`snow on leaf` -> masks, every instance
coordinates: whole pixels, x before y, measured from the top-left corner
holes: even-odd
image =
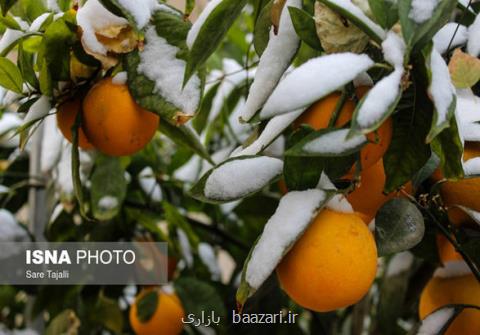
[[[390,30],[387,34],[387,38],[383,41],[382,45],[382,49],[384,54],[385,60],[395,67],[395,68],[399,68],[403,67],[404,59],[405,58],[406,46],[404,40],[396,33]]]
[[[42,143],[42,147],[40,161],[40,168],[41,172],[46,174],[53,170],[53,169],[58,163],[60,159],[62,151],[63,137],[57,125],[57,121],[55,115],[51,115],[46,117],[44,121],[44,125]]]
[[[424,319],[420,328],[417,333],[417,335],[435,335],[440,334],[442,330],[455,316],[455,308],[451,307],[447,307],[436,311],[431,314]]]
[[[458,121],[460,134],[467,141],[480,141],[480,99],[473,93],[471,89],[464,89],[462,90],[457,90],[457,101],[456,116]]]
[[[300,110],[292,112],[277,116],[273,118],[268,122],[260,136],[251,144],[245,148],[233,154],[233,156],[246,156],[255,155],[261,152],[267,148],[270,144],[274,142],[277,137],[292,123],[303,113],[305,109],[300,109]]]
[[[388,277],[392,277],[400,274],[410,269],[415,259],[414,255],[410,251],[406,251],[395,254],[390,261],[387,268],[386,275]]]
[[[358,55],[351,53],[341,53],[337,54],[328,55],[312,59],[291,72],[285,79],[280,82],[266,103],[260,114],[260,118],[265,119],[278,115],[294,111],[307,106],[324,97],[356,78],[361,73],[369,69],[375,63],[366,55]]]
[[[442,267],[437,268],[434,273],[434,277],[443,278],[451,278],[471,274],[471,270],[465,261],[461,260],[456,260],[452,261],[449,261],[445,262],[444,266]]]
[[[192,194],[197,198],[212,202],[227,202],[243,198],[259,191],[281,175],[283,168],[283,162],[279,159],[263,156],[252,157],[248,156],[228,160],[207,173],[197,184],[192,190]]]
[[[477,15],[477,16],[474,22],[468,29],[468,35],[467,52],[473,56],[476,57],[480,56],[480,15]]]
[[[480,79],[480,59],[477,58],[465,53],[460,49],[456,49],[451,59],[448,67],[451,75],[452,81],[456,88],[469,88],[475,85]]]
[[[433,39],[434,46],[441,55],[448,51],[449,46],[452,48],[466,43],[468,39],[468,32],[466,27],[462,25],[457,23],[449,22],[441,29],[437,32]]]
[[[210,15],[215,9],[223,0],[212,0],[207,3],[207,4],[195,22],[192,26],[188,34],[186,42],[187,42],[187,46],[191,49],[195,41],[196,40],[201,29]]]
[[[176,57],[179,51],[177,47],[169,44],[166,39],[158,36],[155,28],[150,27],[145,34],[146,39],[145,48],[140,54],[141,61],[137,70],[155,83],[154,93],[160,94],[163,97],[170,103],[176,106],[189,116],[193,116],[198,107],[200,99],[200,80],[197,76],[193,76],[189,82],[182,89],[182,79],[185,71],[186,63],[185,61]]]
[[[150,19],[154,10],[157,9],[158,3],[156,0],[118,0],[119,4],[125,9],[133,16],[138,27],[140,29],[144,28]]]
[[[421,24],[425,22],[432,17],[435,10],[439,3],[439,0],[413,0],[411,3],[411,9],[409,14],[409,18],[416,22],[417,24]]]
[[[316,156],[327,157],[346,156],[358,151],[361,147],[367,143],[367,138],[363,135],[357,135],[347,139],[349,129],[336,129],[332,130],[326,130],[315,132],[306,137],[301,141],[285,153],[288,156]]]
[[[443,130],[449,127],[449,123],[455,107],[456,101],[456,92],[452,83],[448,67],[445,61],[437,50],[433,49],[431,53],[430,61],[427,65],[431,73],[431,81],[429,89],[429,94],[435,106],[435,112],[432,127],[426,141],[430,142]]]
[[[254,115],[265,103],[280,80],[286,69],[287,69],[296,53],[300,44],[300,40],[295,31],[288,7],[302,8],[302,4],[300,0],[288,0],[282,11],[278,33],[275,34],[272,27],[268,44],[260,59],[254,80],[250,88],[250,91],[244,108],[241,113],[241,118],[245,121],[249,121]]]
[[[348,19],[353,22],[378,42],[386,38],[386,34],[382,27],[370,19],[359,7],[354,4],[349,0],[319,0],[323,3],[332,9],[337,11]]]
[[[221,273],[214,250],[210,244],[204,242],[200,242],[198,246],[198,254],[203,264],[206,265],[211,275],[211,279],[215,281],[219,280]]]
[[[329,197],[327,193],[321,190],[312,189],[304,191],[296,191],[288,193],[281,199],[276,211],[266,224],[263,232],[253,250],[249,261],[244,270],[245,283],[253,290],[257,290],[275,269],[283,257],[293,245],[302,235],[317,213],[325,204]]]
[[[467,177],[477,176],[480,176],[480,157],[478,157],[470,159],[464,163],[464,167],[465,175]]]
[[[128,79],[128,73],[125,71],[124,71],[117,73],[112,79],[112,83],[116,85],[124,85],[127,83]]]
[[[140,186],[144,192],[148,195],[151,200],[155,202],[159,202],[163,200],[163,195],[162,190],[155,177],[154,172],[151,167],[146,167],[138,174],[139,182]]]
[[[357,106],[353,120],[353,129],[358,130],[365,134],[371,132],[377,128],[390,116],[397,104],[401,95],[401,82],[404,71],[403,68],[398,68],[389,75],[378,82],[368,93]]]
[[[51,109],[51,105],[48,97],[44,96],[43,96],[39,99],[31,106],[29,111],[24,119],[23,125],[26,125],[32,122],[37,121],[45,117]]]

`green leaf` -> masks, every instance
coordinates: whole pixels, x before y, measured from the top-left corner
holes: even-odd
[[[428,133],[431,120],[431,115],[428,111],[428,105],[431,109],[431,103],[423,90],[414,83],[405,94],[399,104],[399,112],[393,116],[393,128],[392,141],[384,157],[384,163],[386,174],[385,192],[389,193],[397,189],[413,178],[417,173],[426,163],[432,154],[429,145],[425,143],[425,139]]]
[[[54,318],[50,323],[45,331],[45,335],[71,334],[76,334],[80,326],[80,321],[73,310],[65,310]]]
[[[179,228],[183,230],[187,236],[190,243],[194,249],[197,249],[199,242],[200,244],[200,239],[182,214],[180,214],[179,210],[174,206],[165,201],[162,204],[165,214],[165,219],[168,223],[169,227],[172,227],[172,230]]]
[[[13,15],[7,15],[3,16],[0,16],[0,23],[2,23],[6,27],[14,30],[18,30],[21,31],[22,29],[19,24],[12,16]]]
[[[83,187],[81,183],[80,174],[80,162],[78,142],[79,140],[79,129],[81,126],[81,113],[78,113],[76,119],[74,126],[72,128],[72,164],[72,177],[75,195],[77,199],[81,215],[86,219],[90,219],[87,214],[87,209],[85,201],[85,197]]]
[[[172,124],[166,120],[162,120],[159,127],[160,131],[168,137],[177,144],[185,147],[191,150],[203,158],[210,162],[212,162],[211,158],[205,147],[201,143],[199,138],[191,129],[184,125],[176,126]]]
[[[94,320],[108,329],[112,331],[116,334],[122,334],[124,325],[124,317],[122,311],[119,306],[117,301],[113,299],[107,298],[102,292],[97,300],[93,310],[91,314]]]
[[[392,28],[398,21],[398,7],[396,1],[380,0],[368,0],[368,3],[377,22],[384,28],[388,30]]]
[[[379,256],[383,256],[407,250],[417,245],[423,238],[425,231],[424,219],[422,214],[414,204],[403,198],[397,198],[389,201],[379,210],[375,219],[376,226],[375,231],[375,235]]]
[[[322,3],[339,14],[353,23],[360,29],[368,35],[375,41],[380,44],[385,37],[385,33],[382,28],[365,16],[364,17],[358,16],[350,11],[346,8],[342,7],[342,5],[330,0],[318,0]],[[358,7],[359,13],[364,13]],[[351,4],[352,6],[356,7],[355,5]]]
[[[138,301],[137,306],[137,316],[140,322],[145,323],[149,321],[152,318],[156,311],[159,303],[159,296],[158,291],[154,290],[143,295]]]
[[[314,49],[319,51],[323,50],[319,39],[317,35],[316,29],[315,22],[312,16],[307,12],[299,8],[293,7],[288,7],[293,24],[296,32],[300,39]]]
[[[437,154],[440,159],[440,167],[445,178],[450,179],[460,179],[464,177],[464,173],[462,161],[463,153],[463,144],[459,134],[457,122],[455,117],[453,117],[450,122],[450,126],[439,134],[431,143],[433,151]]]
[[[137,31],[141,30],[137,23],[135,18],[132,14],[128,9],[124,8],[118,0],[99,0],[102,5],[111,12],[116,15],[124,18],[127,20],[131,27],[134,27],[136,31]]]
[[[418,24],[410,18],[411,6],[413,0],[399,0],[398,3],[400,23],[402,27],[402,31],[408,50],[412,50],[416,53],[423,49],[423,47],[431,41],[433,37],[448,21],[456,7],[457,1],[447,0],[441,0],[434,11],[430,19],[421,24]]]
[[[248,0],[224,0],[217,5],[209,15],[201,27],[196,38],[191,47],[186,69],[184,80],[184,86],[193,75],[207,60],[214,52],[223,40],[229,29],[240,14],[243,8],[246,4]]]
[[[23,90],[23,80],[21,72],[13,62],[7,58],[3,57],[0,57],[0,86],[4,86],[3,87],[17,93],[22,94]]]
[[[93,215],[96,219],[104,221],[112,219],[119,213],[126,195],[127,185],[125,178],[125,171],[121,163],[119,158],[99,155],[96,161],[95,167],[91,179],[91,202]]]
[[[207,92],[204,96],[200,105],[199,111],[195,117],[192,121],[193,128],[197,131],[200,135],[204,129],[207,125],[208,120],[212,106],[213,101],[218,91],[219,85],[220,87],[221,82],[219,82],[212,86]]]
[[[49,72],[49,76],[55,81],[70,81],[70,48],[74,45],[77,40],[76,32],[71,29],[66,19],[62,17],[49,25],[45,32],[43,41],[41,54],[43,55]]]
[[[36,75],[34,68],[34,54],[28,52],[24,50],[23,46],[23,42],[20,42],[18,50],[18,66],[20,70],[25,81],[29,84],[34,88],[39,89],[39,82]]]
[[[43,62],[40,68],[40,71],[38,79],[39,79],[40,91],[42,94],[49,97],[53,96],[53,82],[47,65],[46,62]]]
[[[195,0],[186,0],[185,3],[185,13],[186,15],[190,15],[193,10],[194,10],[195,6]]]
[[[197,317],[199,317],[206,311],[214,313],[221,318],[225,318],[227,315],[226,309],[222,299],[219,295],[216,288],[205,282],[192,277],[182,277],[174,282],[175,290],[180,299],[185,310],[185,314],[193,314]]]
[[[258,56],[261,56],[268,45],[271,27],[272,27],[271,12],[272,8],[273,0],[270,0],[261,10],[257,19],[255,23],[254,31],[254,35],[253,42],[255,50]]]
[[[10,9],[18,0],[0,0],[0,6],[2,13],[3,16],[5,16]]]

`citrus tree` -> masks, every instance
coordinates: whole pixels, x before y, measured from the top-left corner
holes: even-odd
[[[211,0],[196,19],[190,17],[196,1],[189,0],[180,9],[158,0],[103,0],[73,1],[1,0],[0,80],[2,109],[0,116],[0,241],[155,241],[168,243],[168,285],[153,287],[115,286],[0,286],[0,332],[62,334],[260,334],[266,331],[276,334],[479,334],[480,328],[480,27],[479,4],[469,0]]]

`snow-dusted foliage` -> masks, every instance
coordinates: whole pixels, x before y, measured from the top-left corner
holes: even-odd
[[[267,100],[286,70],[289,66],[300,44],[300,40],[295,31],[288,8],[291,7],[301,8],[302,4],[300,0],[288,0],[283,9],[277,34],[274,33],[274,28],[272,27],[268,44],[260,59],[254,81],[251,86],[249,94],[245,105],[241,113],[241,118],[245,121],[249,121]]]
[[[304,191],[290,192],[283,197],[274,215],[270,218],[265,227],[260,239],[254,248],[246,269],[246,282],[254,289],[258,289],[274,270],[283,256],[306,229],[323,203],[327,198],[326,192],[319,190],[308,190]]]

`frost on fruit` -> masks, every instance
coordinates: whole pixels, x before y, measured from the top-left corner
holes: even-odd
[[[324,56],[312,59],[302,65],[294,70],[284,79],[280,82],[270,97],[267,101],[260,114],[261,119],[266,119],[278,115],[294,111],[308,106],[331,93],[356,78],[359,74],[364,72],[370,68],[375,63],[366,55],[359,55],[351,53],[338,53]]]
[[[323,205],[327,198],[327,193],[321,190],[307,190],[305,191],[296,191],[288,193],[282,198],[276,211],[266,224],[263,233],[254,248],[249,261],[246,267],[245,278],[249,286],[256,291],[270,275],[272,273],[283,257],[307,228],[317,212]]]
[[[448,322],[454,317],[455,313],[455,309],[452,307],[447,307],[434,312],[427,317],[423,320],[420,328],[417,333],[417,335],[434,335],[439,334]]]
[[[229,201],[238,199],[259,191],[266,186],[281,174],[283,169],[283,162],[275,158],[262,156],[258,157],[251,157],[232,160],[225,163],[214,169],[206,179],[204,189],[204,194],[206,198],[218,201]]]
[[[369,37],[361,30],[349,21],[338,14],[323,4],[317,1],[315,4],[315,15],[314,17],[317,34],[323,48],[327,53],[348,52],[361,53],[367,45],[369,41]]]
[[[249,121],[254,115],[262,107],[280,80],[286,70],[289,66],[299,47],[300,41],[294,28],[289,11],[288,7],[302,8],[301,0],[288,0],[283,8],[277,34],[272,27],[268,44],[260,59],[254,80],[250,88],[249,94],[245,105],[241,113],[241,118],[245,121]]]

